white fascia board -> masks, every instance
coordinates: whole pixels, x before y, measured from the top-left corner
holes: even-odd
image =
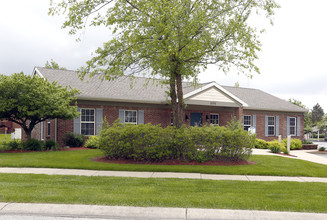
[[[199,93],[212,87],[215,87],[226,95],[233,99],[239,103],[244,107],[246,107],[248,106],[247,103],[246,103],[234,95],[229,92],[225,89],[215,82],[211,82],[211,83],[207,85],[193,91],[184,95],[184,99],[190,98],[190,97],[195,95]]]
[[[245,106],[244,110],[262,111],[280,112],[284,112],[297,113],[304,113],[309,111],[307,110],[300,111],[294,110],[278,109],[276,109],[262,108],[246,107]]]
[[[38,67],[34,67],[34,69],[32,73],[32,77],[35,73],[36,74],[40,77],[44,79],[44,77],[41,73],[37,68]]]

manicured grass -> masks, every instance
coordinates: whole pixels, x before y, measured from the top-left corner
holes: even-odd
[[[225,209],[244,209],[267,210],[289,211],[312,212],[327,212],[326,208],[327,200],[327,183],[271,182],[224,181],[200,180],[193,180],[141,178],[99,177],[64,176],[31,175],[21,174],[0,174],[0,202],[54,203],[86,204],[107,205],[137,206],[182,207],[214,208]]]
[[[79,151],[65,151],[43,152],[19,153],[0,153],[0,167],[36,167],[59,168],[81,169],[100,170],[142,171],[163,172],[186,172],[219,174],[260,175],[287,176],[302,176],[327,177],[327,166],[300,160],[286,158],[274,156],[264,156],[254,155],[249,159],[258,163],[254,165],[228,166],[215,166],[167,165],[147,165],[125,164],[102,163],[92,161],[92,158],[102,156],[102,153],[98,150],[81,150]]]

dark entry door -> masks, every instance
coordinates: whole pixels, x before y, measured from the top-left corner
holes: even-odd
[[[202,126],[202,113],[191,113],[191,126]]]

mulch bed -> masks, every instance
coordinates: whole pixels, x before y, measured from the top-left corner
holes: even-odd
[[[22,153],[37,152],[47,152],[52,150],[40,151],[35,151],[19,150],[10,150],[8,151],[1,151],[0,153]],[[81,147],[78,147],[74,148],[61,148],[57,150],[54,151],[67,151],[82,150],[89,150],[90,148]]]
[[[297,156],[289,154],[279,153],[275,153],[273,154],[277,154],[285,156],[293,157],[297,157]]]
[[[97,157],[93,159],[93,161],[100,162],[108,163],[127,164],[136,164],[157,165],[195,165],[216,166],[228,166],[245,165],[249,165],[256,164],[256,162],[249,161],[243,160],[231,161],[231,160],[211,161],[207,161],[203,163],[201,163],[196,161],[192,161],[186,162],[188,161],[174,160],[170,160],[159,162],[140,161],[128,160],[119,159],[115,160],[110,160],[105,157]]]

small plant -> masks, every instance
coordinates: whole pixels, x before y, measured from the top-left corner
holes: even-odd
[[[81,147],[84,143],[85,139],[84,135],[72,133],[73,132],[69,132],[65,134],[63,140],[66,146],[73,147]]]
[[[313,144],[313,142],[305,139],[305,140],[302,141],[302,144]]]
[[[48,140],[45,142],[45,146],[44,149],[47,150],[57,150],[59,147],[57,143],[53,140]]]
[[[324,147],[319,147],[319,149],[317,150],[321,151],[325,151],[327,149]]]
[[[85,145],[85,147],[89,148],[93,148],[94,149],[99,148],[99,143],[98,145],[99,139],[99,137],[97,136],[90,136],[86,142]]]
[[[272,141],[267,143],[269,143],[269,149],[270,149],[272,153],[276,153],[285,152],[287,151],[282,143],[281,143],[277,141]]]
[[[2,145],[4,145],[6,150],[17,150],[21,148],[21,144],[20,140],[12,140],[8,142],[6,142]]]
[[[29,140],[28,140],[24,142],[22,142],[21,147],[22,150],[31,151],[42,151],[44,148],[44,143],[45,142],[34,139],[31,139]]]

